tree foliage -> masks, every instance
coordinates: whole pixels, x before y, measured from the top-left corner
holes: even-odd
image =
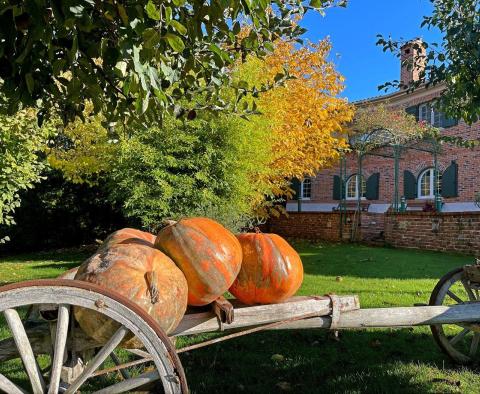
[[[245,127],[250,128],[266,127],[271,132],[272,144],[272,159],[269,164],[271,170],[266,181],[276,196],[290,194],[289,180],[295,177],[301,179],[307,175],[312,175],[322,168],[331,164],[339,155],[339,150],[346,148],[346,134],[343,126],[352,119],[354,110],[347,100],[339,97],[343,87],[344,80],[328,57],[331,46],[327,40],[298,47],[290,41],[280,40],[275,43],[274,52],[262,60],[252,58],[245,64],[239,67],[239,77],[254,85],[266,81],[275,81],[276,75],[285,69],[290,77],[282,86],[277,86],[261,95],[257,102],[261,116],[252,117]]]
[[[480,63],[480,53],[478,49],[480,38],[480,2],[476,0],[431,0],[434,8],[432,15],[424,17],[422,25],[430,29],[439,29],[442,35],[442,43],[424,43],[415,45],[423,45],[426,51],[425,55],[419,55],[412,66],[414,67],[427,61],[425,72],[420,76],[420,80],[408,87],[412,89],[424,84],[428,85],[442,83],[446,83],[446,88],[443,92],[439,103],[449,116],[459,119],[463,118],[466,122],[471,124],[480,118],[480,81],[479,77]],[[378,44],[400,56],[400,48],[405,42],[379,36]],[[380,88],[396,87],[400,86],[400,81],[394,81],[386,84]]]
[[[115,199],[123,204],[124,211],[128,216],[140,218],[144,225],[153,230],[166,218],[177,219],[184,216],[205,215],[215,218],[231,228],[238,228],[251,218],[252,207],[260,202],[268,192],[259,180],[254,178],[252,174],[261,175],[269,170],[266,164],[269,160],[268,135],[265,130],[259,130],[246,132],[240,126],[239,119],[232,116],[222,115],[218,117],[201,118],[188,122],[182,122],[170,116],[165,118],[162,127],[152,127],[121,141],[117,163],[112,169],[111,179],[112,193]]]
[[[19,207],[21,202],[19,192],[26,189],[32,188],[33,184],[39,180],[41,172],[44,166],[43,162],[38,153],[42,148],[48,131],[45,128],[41,129],[36,126],[35,115],[35,111],[31,110],[21,110],[14,117],[10,116],[0,115],[0,225],[8,226],[14,223],[13,216],[14,210]],[[8,237],[6,236],[0,239],[0,243],[7,241]]]
[[[99,1],[9,0],[0,4],[0,77],[3,81],[0,85],[0,93],[7,96],[9,113],[13,113],[21,106],[39,106],[39,120],[53,109],[59,112],[66,123],[82,115],[86,100],[92,100],[95,114],[102,112],[108,121],[123,120],[134,115],[144,114],[149,108],[160,113],[166,108],[178,115],[190,112],[177,104],[180,99],[191,100],[194,95],[202,94],[210,108],[221,109],[228,104],[222,101],[217,93],[220,87],[230,85],[231,79],[227,68],[237,59],[252,54],[263,56],[268,52],[272,41],[280,37],[296,38],[305,31],[292,21],[294,17],[303,15],[307,9],[320,9],[344,2],[343,0],[312,0],[309,5],[299,0],[220,0],[208,1],[166,0],[144,0],[140,1],[118,0]],[[243,22],[253,27],[247,36],[238,36]],[[238,91],[244,90],[238,85],[231,85]]]
[[[372,106],[361,107],[357,109],[354,120],[349,126],[350,138],[350,147],[354,150],[365,152],[379,147],[386,146],[400,145],[410,141],[420,139],[429,136],[434,136],[434,129],[424,121],[418,122],[414,116],[409,114],[402,108],[394,108],[385,103]]]
[[[83,114],[83,120],[77,117],[74,121],[68,124],[64,127],[60,124],[58,126],[58,132],[51,139],[46,149],[48,163],[51,167],[61,171],[66,180],[77,184],[86,183],[90,185],[94,185],[100,180],[105,178],[105,174],[112,169],[115,164],[119,143],[119,137],[116,133],[112,133],[102,125],[103,115],[92,115],[92,106],[88,102]]]

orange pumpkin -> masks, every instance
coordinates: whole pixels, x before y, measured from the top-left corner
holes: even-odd
[[[303,266],[300,258],[296,251],[281,237],[275,234],[251,233],[237,235],[243,250],[243,260],[241,270],[235,281],[229,290],[236,298],[246,304],[267,304],[280,302],[294,295],[303,282]]]
[[[100,248],[105,248],[116,244],[137,243],[143,243],[149,246],[153,246],[156,237],[153,234],[139,230],[131,228],[124,228],[114,232],[108,236],[102,244]]]
[[[187,283],[183,274],[169,257],[153,247],[135,243],[129,244],[117,244],[106,248],[102,248],[79,267],[75,279],[86,281],[114,290],[134,302],[149,313],[159,324],[166,333],[172,332],[177,326],[185,313],[187,305]],[[81,308],[75,308],[75,317],[83,331],[98,342],[103,343],[111,337],[119,326],[116,322],[94,311]],[[130,341],[129,345],[135,346],[135,341]],[[123,344],[127,346],[129,337]]]
[[[234,281],[240,269],[242,257],[242,250],[239,242],[231,232],[218,223],[208,218],[188,218],[170,224],[159,232],[155,242],[155,246],[169,256],[183,272],[188,282],[188,305],[199,306],[208,304],[224,294]]]

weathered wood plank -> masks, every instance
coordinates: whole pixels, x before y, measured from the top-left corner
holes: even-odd
[[[283,303],[251,306],[239,305],[235,306],[235,320],[230,324],[220,324],[215,314],[210,311],[196,313],[192,312],[185,315],[180,324],[172,335],[176,336],[187,335],[209,332],[234,329],[271,323],[287,319],[312,313],[316,313],[320,316],[328,316],[331,312],[331,300],[327,297],[294,297]],[[359,301],[357,296],[339,296],[340,306],[341,311],[355,310],[359,308]],[[231,302],[235,305],[235,301]]]
[[[447,306],[428,306],[408,307],[378,308],[360,309],[347,312],[341,314],[338,325],[339,328],[404,327],[426,325],[467,323],[480,321],[480,302],[472,303]]]
[[[58,308],[58,313],[57,328],[55,336],[55,342],[50,381],[50,386],[47,394],[57,394],[58,392],[62,368],[63,365],[67,339],[69,326],[69,307],[66,305],[60,305]]]
[[[7,378],[4,375],[0,374],[0,391],[2,391],[9,394],[27,394],[26,392],[17,386]]]
[[[80,387],[92,374],[105,360],[119,344],[125,336],[129,331],[126,327],[122,326],[116,332],[110,339],[87,365],[80,376],[70,385],[65,394],[72,394],[76,392]]]
[[[42,376],[41,371],[35,358],[33,351],[21,320],[18,313],[15,309],[4,309],[4,315],[11,332],[17,348],[23,363],[31,384],[32,390],[34,394],[43,394],[46,387]]]
[[[92,394],[114,394],[127,392],[131,390],[159,380],[159,375],[157,371],[151,371],[138,376],[134,378],[128,379],[103,389],[95,392]]]

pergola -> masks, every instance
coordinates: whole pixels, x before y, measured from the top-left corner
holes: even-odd
[[[432,137],[424,137],[419,140],[417,136],[401,135],[383,127],[378,127],[366,133],[352,135],[349,139],[350,150],[341,152],[340,163],[340,179],[341,187],[339,208],[341,217],[340,220],[340,231],[343,235],[343,227],[346,223],[347,219],[347,210],[346,187],[348,178],[347,175],[347,154],[356,154],[357,160],[357,186],[359,189],[357,196],[355,214],[351,237],[355,240],[356,232],[360,218],[362,194],[360,191],[362,187],[363,165],[363,161],[366,156],[377,156],[393,160],[394,168],[394,189],[392,207],[394,212],[401,212],[406,210],[405,199],[400,196],[399,181],[399,165],[403,153],[408,150],[414,150],[428,153],[433,156],[435,209],[440,212],[442,208],[442,203],[440,191],[440,175],[438,163],[438,156],[441,152],[441,145],[437,139]]]

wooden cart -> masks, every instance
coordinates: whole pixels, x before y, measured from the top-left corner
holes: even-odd
[[[439,347],[457,362],[468,363],[475,359],[480,339],[480,264],[476,264],[456,269],[441,278],[432,293],[429,305],[405,307],[361,309],[357,296],[333,295],[306,297],[295,297],[282,304],[247,306],[220,300],[207,307],[189,310],[174,333],[169,338],[152,318],[139,307],[115,292],[84,282],[67,279],[28,281],[0,287],[0,309],[13,337],[0,341],[0,363],[20,357],[30,382],[29,393],[74,393],[78,391],[101,393],[147,392],[188,393],[187,381],[177,354],[225,340],[263,330],[284,329],[356,329],[378,327],[399,327],[429,325]],[[74,307],[90,308],[118,322],[118,329],[108,342],[100,344],[85,335],[71,316]],[[173,337],[219,331],[226,334],[182,349],[175,349]],[[10,394],[26,393],[7,377],[0,373],[0,390]],[[124,349],[121,342],[133,333],[141,344],[134,349]],[[42,370],[38,361],[40,355],[47,355],[48,367]]]

